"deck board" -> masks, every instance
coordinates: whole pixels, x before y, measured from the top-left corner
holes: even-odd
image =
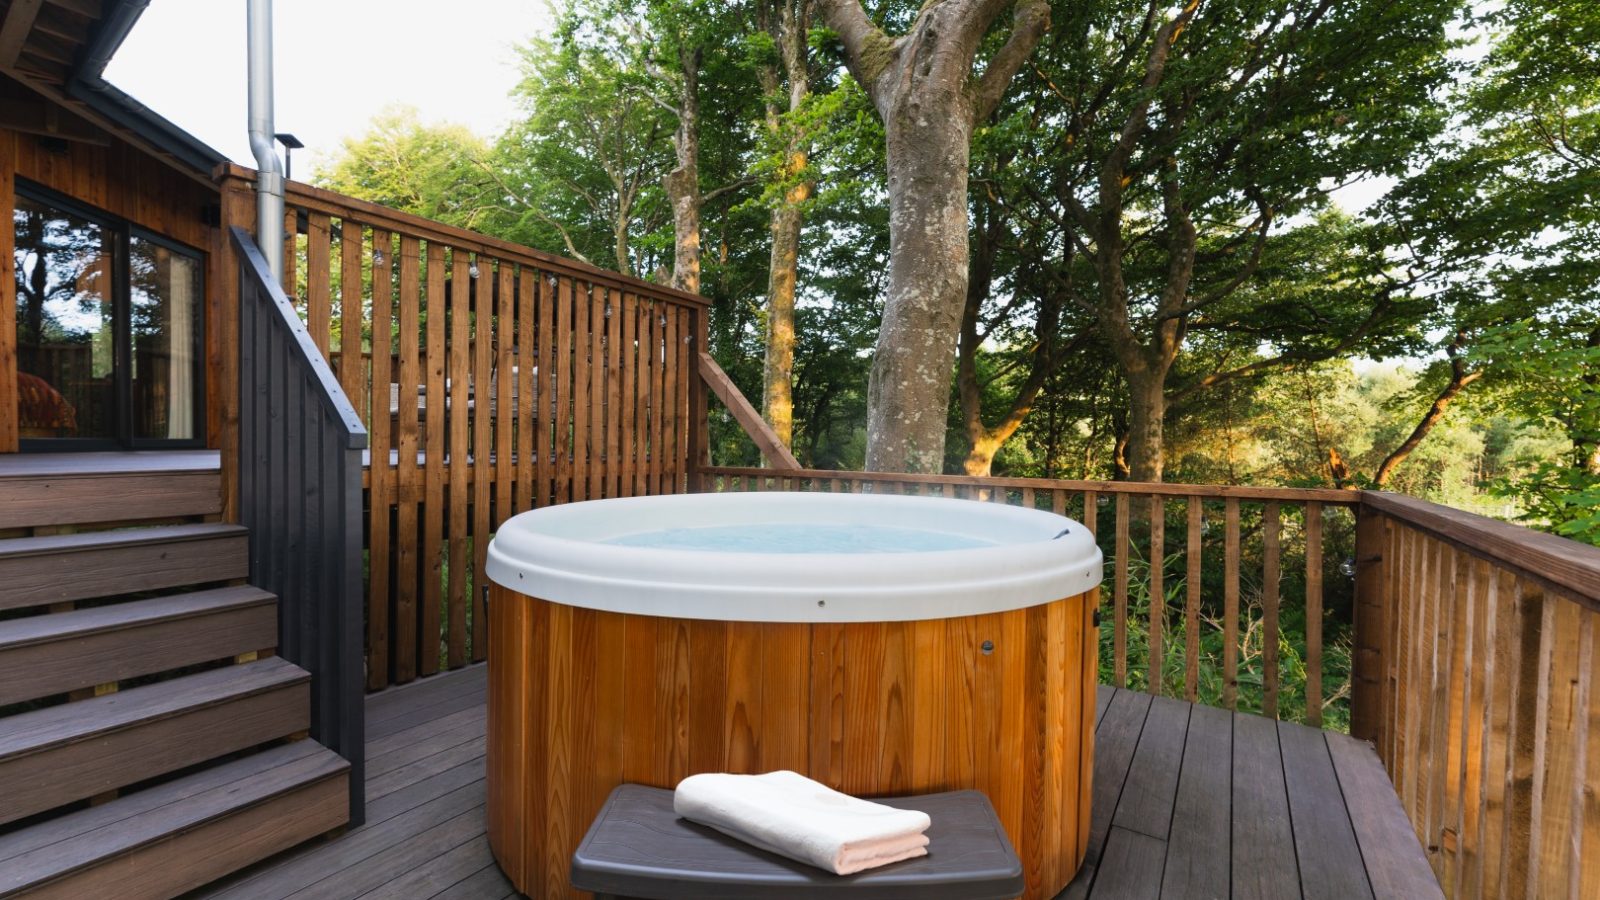
[[[1112,900],[1249,897],[1313,897],[1442,898],[1441,894],[1384,771],[1369,745],[1340,735],[1101,686],[1097,698],[1095,809],[1088,862],[1060,898]],[[477,665],[374,695],[367,708],[381,724],[369,739],[368,822],[337,839],[320,841],[266,862],[193,895],[221,900],[376,900],[380,898],[434,898],[438,900],[506,900],[517,896],[490,857],[484,833],[483,666]]]

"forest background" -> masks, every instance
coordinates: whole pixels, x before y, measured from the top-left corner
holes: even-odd
[[[395,107],[317,167],[316,182],[363,198],[703,294],[713,302],[712,353],[806,467],[889,468],[1056,478],[1387,488],[1600,544],[1600,6],[1586,0],[1194,0],[1183,6],[1146,0],[884,1],[863,7],[854,0],[574,0],[557,8],[555,31],[520,44],[519,120],[490,138]],[[916,411],[937,418],[919,456],[914,433],[885,454],[878,432],[894,430],[892,387],[910,371],[933,372]],[[760,454],[720,409],[713,416],[713,462],[756,466]],[[939,192],[966,202],[934,222]],[[1284,627],[1287,666],[1295,665],[1294,622]]]

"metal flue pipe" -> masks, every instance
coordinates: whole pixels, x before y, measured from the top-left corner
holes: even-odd
[[[272,0],[248,0],[248,124],[250,145],[258,168],[256,241],[275,279],[281,282],[283,274],[284,174],[275,146],[272,32]]]

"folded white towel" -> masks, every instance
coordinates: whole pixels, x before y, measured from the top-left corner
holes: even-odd
[[[674,810],[679,816],[708,826],[767,851],[843,875],[927,854],[929,818],[924,812],[897,809],[848,796],[790,770],[756,775],[700,774],[682,780],[674,793]]]

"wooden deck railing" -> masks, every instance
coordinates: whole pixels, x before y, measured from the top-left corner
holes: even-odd
[[[696,487],[713,491],[865,491],[957,497],[1049,509],[1078,518],[1099,537],[1109,571],[1103,587],[1111,632],[1101,668],[1114,683],[1285,717],[1284,696],[1302,693],[1304,722],[1339,726],[1323,684],[1327,676],[1348,684],[1349,730],[1374,742],[1447,896],[1454,898],[1600,898],[1600,665],[1595,646],[1600,620],[1600,549],[1416,499],[1376,492],[1122,483],[724,467],[701,469]],[[1323,625],[1354,633],[1351,671],[1329,671]],[[1286,672],[1281,655],[1296,650],[1281,625],[1289,612],[1302,613],[1303,666]],[[1297,548],[1305,576],[1294,586],[1283,560]],[[1174,522],[1182,535],[1182,561],[1166,555]],[[1240,604],[1247,584],[1255,592],[1259,621]],[[1204,671],[1220,667],[1221,689],[1207,692]],[[1337,614],[1324,600],[1340,591],[1348,602]],[[1220,638],[1220,666],[1204,652]],[[1205,616],[1221,590],[1221,617]],[[1209,527],[1219,507],[1223,524],[1220,537]],[[1221,543],[1221,573],[1210,550]],[[1181,578],[1181,598],[1167,578]]]
[[[1596,697],[1596,631],[1600,618],[1600,549],[1407,497],[1369,492],[1363,498],[1358,539],[1361,566],[1355,733],[1374,742],[1447,895],[1456,898],[1600,898],[1600,697]]]
[[[481,573],[489,537],[501,521],[532,506],[604,497],[681,492],[705,434],[704,392],[689,389],[698,350],[705,346],[705,302],[702,298],[291,181],[288,186],[284,287],[372,434],[367,484],[367,686],[372,689],[485,658]],[[235,167],[221,177],[248,181],[254,173]]]
[[[1329,667],[1324,638],[1329,572],[1344,554],[1327,552],[1329,542],[1348,547],[1352,523],[1346,510],[1360,502],[1355,491],[1240,487],[771,469],[705,468],[696,486],[705,491],[866,491],[966,498],[1052,510],[1080,520],[1098,537],[1109,569],[1103,587],[1111,639],[1103,666],[1111,683],[1277,716],[1284,714],[1320,726],[1328,709],[1342,723],[1348,694],[1324,690]],[[1304,641],[1288,641],[1282,623],[1292,614]],[[1348,652],[1341,652],[1335,681],[1347,682]],[[1349,588],[1344,588],[1340,605],[1348,616]],[[1284,565],[1290,559],[1304,576],[1296,577]]]
[[[360,825],[364,816],[364,695],[361,663],[362,631],[362,453],[368,437],[353,406],[311,344],[301,321],[273,280],[263,257],[248,233],[235,227],[230,234],[239,264],[239,425],[240,429],[239,522],[249,528],[250,583],[278,596],[279,654],[312,673],[311,735],[350,762],[351,826]]]

